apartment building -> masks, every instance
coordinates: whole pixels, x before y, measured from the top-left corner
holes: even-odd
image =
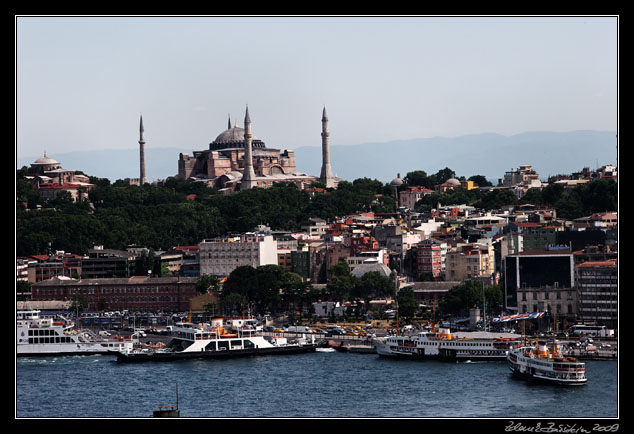
[[[443,251],[441,243],[431,239],[419,242],[416,246],[416,276],[426,275],[431,274],[434,279],[440,277],[443,270]]]
[[[575,276],[577,288],[577,313],[579,322],[587,324],[603,325],[611,329],[617,329],[618,325],[618,269],[616,260],[585,262],[575,266]]]
[[[278,254],[277,243],[271,235],[262,235],[247,233],[239,236],[222,238],[207,240],[203,240],[199,245],[200,251],[200,274],[204,274],[220,276],[228,276],[236,267],[248,265],[254,268],[263,265],[278,264]]]
[[[446,263],[446,275],[444,279],[454,281],[461,281],[475,279],[479,277],[490,277],[495,273],[494,253],[494,249],[492,245],[469,244],[458,248],[451,251],[447,252]]]

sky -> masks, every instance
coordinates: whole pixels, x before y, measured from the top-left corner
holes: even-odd
[[[324,105],[328,113],[331,146],[431,137],[454,137],[485,132],[512,135],[530,131],[618,130],[618,18],[614,16],[364,17],[263,17],[15,16],[15,141],[17,158],[91,150],[138,148],[139,115],[143,115],[146,149],[175,147],[191,151],[205,149],[227,126],[227,117],[242,127],[247,104],[254,134],[270,147],[286,149],[321,145],[321,116]]]

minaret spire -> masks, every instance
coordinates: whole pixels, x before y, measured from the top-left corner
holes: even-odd
[[[244,144],[245,152],[244,156],[245,164],[241,184],[241,189],[250,189],[258,185],[255,179],[255,173],[253,168],[252,143],[251,122],[247,104],[244,123]]]
[[[330,163],[329,142],[328,119],[325,106],[324,105],[322,116],[322,165],[320,179],[326,186],[328,188],[335,187],[335,179],[333,175]]]
[[[141,114],[140,119],[140,124],[139,131],[140,137],[138,142],[140,146],[140,176],[139,181],[140,185],[144,185],[147,181],[146,177],[145,164],[145,158],[144,145],[145,145],[143,119]]]
[[[231,129],[232,127],[230,119],[230,115],[228,115],[228,129]]]

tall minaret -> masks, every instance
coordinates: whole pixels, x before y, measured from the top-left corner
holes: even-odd
[[[326,187],[331,188],[335,186],[335,179],[333,175],[330,163],[329,142],[328,120],[325,107],[324,106],[322,117],[322,165],[320,179],[326,186]]]
[[[145,165],[145,161],[144,144],[145,146],[144,133],[143,120],[141,115],[140,120],[140,138],[138,142],[140,146],[140,177],[139,179],[140,185],[144,185],[147,182],[146,177]]]
[[[244,156],[245,164],[240,189],[250,189],[256,186],[255,173],[253,168],[252,143],[251,122],[247,105],[244,123],[244,142],[245,152]]]

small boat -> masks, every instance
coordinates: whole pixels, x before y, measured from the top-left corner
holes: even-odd
[[[16,355],[20,357],[107,354],[114,355],[120,351],[133,349],[134,342],[129,338],[116,337],[112,338],[104,338],[95,334],[89,330],[76,329],[72,322],[63,318],[42,318],[39,310],[26,309],[16,311]]]
[[[344,344],[343,342],[339,345],[333,346],[333,349],[340,352],[360,353],[375,354],[376,350],[374,346],[370,344],[360,344],[352,343]]]
[[[214,319],[211,324],[205,324],[195,325],[191,323],[181,323],[172,327],[171,339],[166,345],[159,348],[146,348],[128,349],[117,353],[117,362],[169,361],[174,360],[208,358],[228,358],[244,356],[283,354],[293,354],[313,352],[317,349],[317,344],[303,339],[291,341],[284,337],[277,336],[267,337],[263,336],[261,331],[246,327],[229,330],[225,328],[221,319]]]

